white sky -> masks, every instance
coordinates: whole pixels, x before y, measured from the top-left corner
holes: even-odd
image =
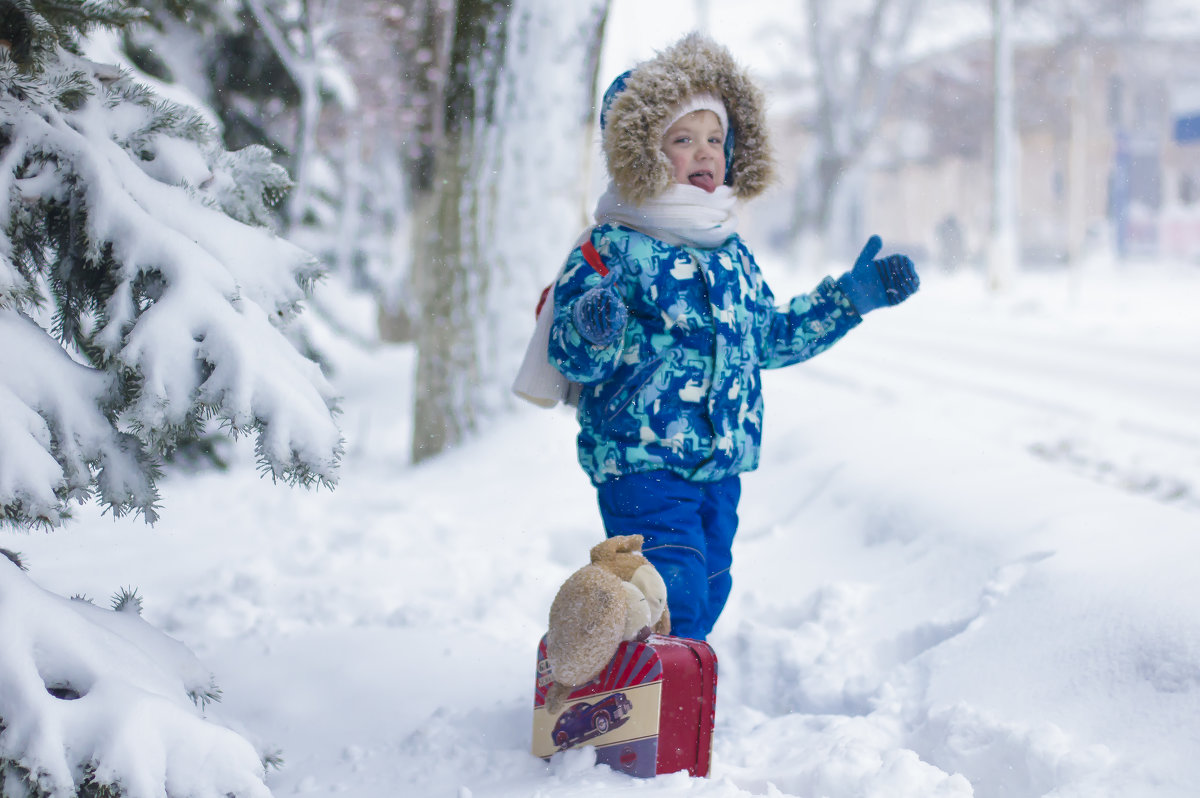
[[[761,76],[775,71],[781,59],[792,58],[788,37],[772,32],[772,20],[787,16],[789,9],[795,8],[798,15],[801,5],[797,0],[768,2],[763,0],[659,0],[649,4],[645,0],[613,0],[607,24],[600,83],[605,86],[618,74],[667,47],[686,33],[701,28],[700,8],[707,7],[707,32],[730,49],[737,60]]]
[[[761,78],[777,72],[790,63],[806,56],[797,52],[794,34],[804,25],[805,3],[801,0],[653,0],[611,0],[601,72],[603,86],[621,72],[667,46],[691,30],[702,29],[729,48],[736,59]],[[963,39],[984,34],[990,25],[989,3],[985,0],[926,0],[909,47],[918,51],[939,50]]]

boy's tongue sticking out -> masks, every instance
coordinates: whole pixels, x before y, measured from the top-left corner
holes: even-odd
[[[689,175],[688,179],[689,183],[700,188],[710,193],[714,191],[716,187],[716,183],[712,171],[700,171]]]

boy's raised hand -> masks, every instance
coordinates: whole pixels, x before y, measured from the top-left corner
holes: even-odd
[[[838,284],[861,315],[883,306],[898,304],[919,289],[919,277],[911,260],[906,255],[894,254],[875,261],[875,257],[883,245],[878,235],[871,235],[852,268],[838,279]]]

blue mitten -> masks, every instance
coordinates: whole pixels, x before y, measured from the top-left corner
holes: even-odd
[[[576,303],[574,309],[574,322],[581,335],[593,344],[599,346],[609,346],[622,333],[627,319],[627,311],[623,301],[611,286],[603,284],[590,289],[584,293]]]
[[[880,238],[874,234],[869,239],[852,268],[838,279],[838,285],[848,297],[860,315],[884,306],[898,304],[919,289],[919,278],[912,262],[907,256],[896,254],[878,260],[874,260],[882,245]]]

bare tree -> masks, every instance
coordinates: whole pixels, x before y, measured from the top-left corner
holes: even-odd
[[[795,232],[800,236],[813,236],[824,242],[830,235],[836,196],[844,176],[860,159],[876,135],[887,108],[921,0],[872,0],[865,4],[834,3],[829,0],[806,0],[808,29],[806,37],[816,97],[811,121],[816,139],[815,155],[800,183]]]
[[[312,182],[311,170],[317,149],[317,133],[326,96],[340,97],[346,110],[351,110],[355,97],[347,95],[348,82],[341,82],[341,91],[336,91],[332,79],[342,68],[341,57],[332,45],[332,38],[338,31],[339,0],[302,0],[298,3],[281,3],[276,0],[243,0],[246,8],[280,60],[297,89],[300,99],[291,161],[294,184],[287,208],[288,230],[296,229],[309,211]]]

